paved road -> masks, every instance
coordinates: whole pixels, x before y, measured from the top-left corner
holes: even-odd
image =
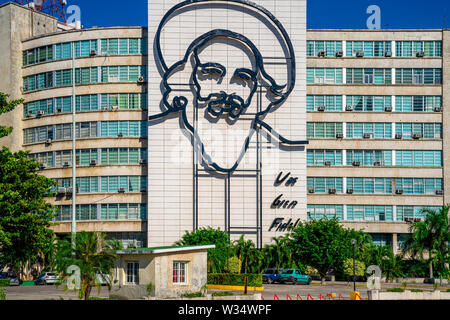
[[[8,300],[58,300],[62,299],[67,300],[78,300],[77,293],[73,291],[63,292],[63,286],[56,287],[58,286],[47,285],[49,286],[38,286],[16,287],[8,287],[4,288]],[[91,292],[91,296],[96,297],[107,298],[109,295],[107,287],[103,287],[99,295],[98,291],[95,287]]]

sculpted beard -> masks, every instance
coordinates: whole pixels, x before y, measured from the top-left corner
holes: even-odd
[[[233,119],[237,119],[245,110],[247,106],[244,100],[239,96],[235,94],[228,94],[222,91],[220,93],[216,93],[212,94],[207,98],[200,100],[208,102],[208,112],[212,115],[218,117],[222,116],[224,113],[228,113],[229,117]]]

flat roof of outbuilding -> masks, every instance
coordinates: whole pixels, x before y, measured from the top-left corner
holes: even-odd
[[[189,251],[206,250],[215,248],[215,245],[200,245],[198,246],[172,246],[160,247],[146,248],[142,248],[124,249],[116,251],[116,253],[120,255],[137,254],[154,254],[165,253],[176,252]]]

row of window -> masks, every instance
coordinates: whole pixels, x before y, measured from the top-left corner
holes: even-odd
[[[442,69],[438,68],[418,68],[414,69],[408,68],[398,68],[394,69],[386,68],[346,68],[345,71],[346,75],[344,79],[344,68],[307,68],[307,84],[378,84],[382,85],[389,84],[410,84],[433,85],[437,85],[442,83]],[[395,78],[392,77],[393,70],[395,70]]]
[[[108,83],[123,82],[137,82],[140,77],[142,76],[145,82],[146,76],[146,66],[106,66],[102,67],[95,67],[79,68],[75,69],[75,85],[85,84]],[[63,70],[60,70],[42,73],[24,77],[23,82],[23,91],[27,92],[72,85],[73,77],[72,69],[67,69]]]
[[[143,148],[142,149],[136,148],[105,148],[101,149],[92,149],[76,150],[76,160],[77,166],[91,166],[93,161],[97,164],[105,165],[132,164],[138,164],[142,161],[147,160],[147,149]],[[65,150],[66,151],[43,152],[45,153],[30,154],[29,157],[35,159],[47,168],[71,167],[72,161],[72,150]]]
[[[147,220],[147,204],[130,204],[126,203],[124,204],[98,204],[76,205],[76,219],[80,221],[99,220]],[[56,206],[54,221],[72,221],[72,205],[63,205],[61,206]]]
[[[146,137],[148,123],[145,121],[101,121],[97,122],[82,122],[76,124],[76,138],[118,137]],[[49,140],[54,141],[72,140],[72,123],[67,124],[60,124],[48,126],[37,127],[24,130],[24,144],[39,143],[44,143]]]
[[[23,51],[23,65],[25,66],[45,62],[72,58],[73,49],[75,51],[75,57],[87,57],[91,56],[91,52],[95,51],[101,55],[117,55],[140,54],[147,54],[147,39],[143,38],[112,38],[110,39],[88,40],[73,42],[69,42],[50,45]]]
[[[365,57],[389,57],[393,55],[392,41],[346,41],[345,57],[353,57],[362,55]],[[419,53],[423,53],[423,57],[442,57],[442,41],[395,41],[395,57],[415,57]],[[307,42],[307,56],[312,57],[322,55],[329,57],[335,57],[340,51],[344,57],[343,41],[323,41],[311,40]]]
[[[421,195],[425,194],[434,195],[443,190],[443,179],[427,178],[353,178],[331,177],[308,177],[307,182],[308,192],[321,194],[336,193],[341,194],[345,193],[358,194],[391,194],[395,193]]]
[[[147,186],[147,176],[103,176],[101,177],[78,177],[76,183],[79,193],[106,193],[129,192],[146,192]],[[72,187],[72,178],[55,179],[58,185],[58,188],[68,188]]]
[[[411,139],[415,138],[436,139],[442,139],[442,123],[395,123],[395,136],[393,133],[392,123],[359,123],[347,122],[344,136],[343,123],[327,122],[307,122],[307,138],[312,139],[326,138],[327,139],[343,138],[352,139],[372,138],[381,139]]]
[[[342,221],[407,221],[410,219],[424,219],[425,214],[422,210],[426,209],[433,210],[439,210],[439,207],[425,206],[395,206],[395,210],[393,206],[365,205],[307,205],[307,216],[308,220],[332,219],[335,218]]]
[[[307,111],[367,111],[384,112],[388,108],[393,111],[398,112],[433,112],[442,110],[442,96],[364,96],[346,95],[348,96],[336,95],[307,95]],[[349,110],[346,108],[351,107]]]
[[[342,165],[353,166],[356,164],[359,166],[380,166],[387,167],[391,166],[426,167],[442,167],[443,163],[442,156],[442,151],[424,150],[338,150],[327,150],[311,149],[307,151],[307,165],[310,166],[344,166]]]
[[[99,94],[76,96],[75,101],[76,111],[87,111],[110,110],[115,109],[126,110],[147,109],[147,95],[138,93],[122,93],[118,94]],[[24,104],[24,117],[36,116],[39,112],[45,115],[59,113],[72,113],[72,99],[71,95],[66,97],[60,97],[29,102]]]

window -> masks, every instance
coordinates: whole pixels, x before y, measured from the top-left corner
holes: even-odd
[[[412,69],[400,68],[396,70],[396,84],[411,84],[422,85],[426,84],[431,85],[442,84],[442,69]]]
[[[173,262],[173,284],[184,285],[188,284],[187,283],[188,262]]]
[[[325,111],[342,111],[342,96],[322,95],[308,95],[307,98],[307,111],[318,111],[319,107],[325,107]]]
[[[334,166],[339,166],[343,164],[342,155],[342,150],[308,150],[307,153],[307,165],[310,166],[323,166],[327,164]]]
[[[137,262],[127,262],[126,269],[126,283],[129,284],[133,284],[138,285],[139,283],[139,263]]]
[[[384,206],[362,205],[347,205],[347,220],[352,221],[393,221],[393,206]]]
[[[308,138],[322,138],[335,139],[337,134],[342,134],[343,132],[343,127],[342,123],[324,122],[308,122],[307,125],[307,134]]]
[[[429,150],[431,151],[413,150],[396,150],[396,161],[395,166],[403,166],[426,167],[442,167],[442,151],[437,151]]]
[[[315,193],[329,193],[330,189],[332,189],[336,190],[336,193],[343,193],[343,178],[334,178],[308,177],[307,180],[307,184],[308,190],[310,189],[314,190]]]
[[[307,68],[307,84],[343,84],[343,77],[342,68]]]
[[[390,123],[347,123],[347,138],[359,139],[368,137],[372,138],[383,139],[392,139],[392,128]]]
[[[391,41],[346,41],[346,57],[355,57],[358,52],[363,52],[365,57],[384,57],[386,52],[390,52],[392,50],[391,47],[392,46]]]
[[[384,69],[364,68],[366,69],[358,68],[347,68],[346,73],[346,83],[349,84],[391,84],[391,69]]]
[[[384,112],[387,107],[391,107],[391,96],[346,96],[346,102],[348,106],[352,106],[353,111],[371,111]]]
[[[325,52],[325,56],[328,57],[333,57],[335,56],[337,52],[342,51],[342,41],[307,41],[307,56],[313,57],[314,56],[318,56],[319,52]]]
[[[307,208],[307,216],[308,220],[312,220],[329,219],[337,218],[339,220],[343,220],[343,205],[308,205]]]
[[[442,57],[442,41],[396,41],[396,57],[415,57],[418,52],[424,52],[425,57]]]

